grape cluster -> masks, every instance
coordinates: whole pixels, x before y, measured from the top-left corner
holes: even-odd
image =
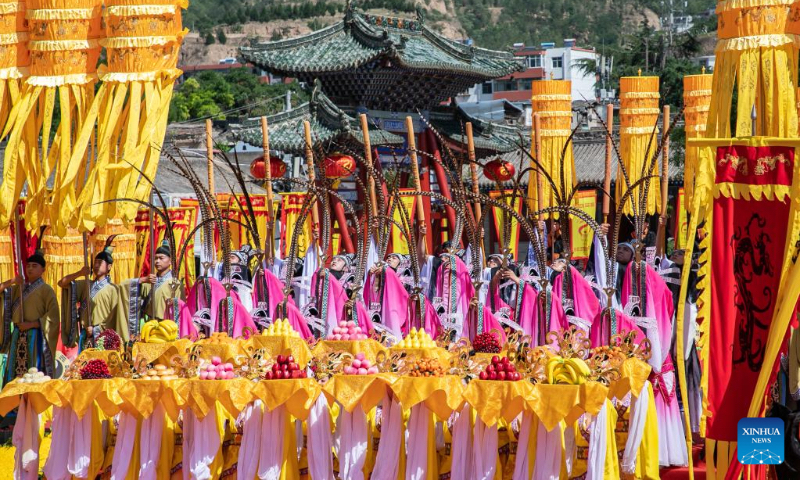
[[[474,351],[482,353],[499,353],[501,350],[500,342],[495,333],[491,332],[486,332],[477,335],[473,342]]]
[[[98,336],[97,341],[97,345],[99,349],[103,350],[114,351],[119,351],[121,344],[121,340],[119,335],[112,329],[104,329]]]
[[[108,379],[112,377],[105,361],[101,359],[92,359],[80,371],[80,375],[81,379]]]

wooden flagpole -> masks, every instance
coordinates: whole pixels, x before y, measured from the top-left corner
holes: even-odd
[[[413,120],[411,116],[406,116],[406,123],[408,139],[408,150],[414,183],[414,187],[416,191],[421,191],[421,185],[418,164],[418,160],[416,148],[416,144]],[[417,216],[420,225],[425,225],[425,214],[421,197],[417,196],[415,200]],[[423,245],[427,245],[426,241]]]
[[[670,106],[666,104],[663,108],[663,129],[662,134],[664,137],[662,154],[661,191],[661,212],[659,225],[657,233],[657,237],[656,256],[663,256],[666,249],[666,221],[668,217],[667,213],[668,199],[669,177],[668,167],[669,165],[669,143]]]
[[[311,129],[309,120],[303,121],[305,141],[305,151],[307,164],[309,184],[315,185],[315,173],[312,143]],[[318,202],[314,201],[312,208],[312,234],[314,238],[318,238],[319,234],[318,230],[320,225],[319,222],[319,209]]]
[[[207,162],[208,184],[208,189],[212,196],[216,195],[215,191],[214,176],[214,168],[213,163],[214,159],[213,144],[212,123],[212,119],[206,119],[206,140]]]
[[[467,122],[465,126],[468,148],[468,159],[470,163],[470,167],[472,184],[472,190],[475,195],[479,195],[478,174],[473,132],[473,126],[471,122]],[[482,216],[482,206],[479,200],[476,198],[474,202],[474,210],[476,221],[479,221]],[[481,232],[481,247],[483,243],[483,235]]]
[[[269,143],[268,121],[266,116],[262,116],[260,120],[262,133],[262,147],[265,166],[265,172],[264,187],[266,191],[267,207],[267,237],[264,242],[265,256],[269,264],[274,253],[273,246],[274,237],[273,232],[274,223],[273,216],[273,195],[271,173],[271,161]]]
[[[608,218],[610,211],[610,206],[611,172],[611,168],[613,153],[613,122],[614,108],[613,104],[610,103],[606,105],[606,124],[607,128],[606,147],[605,158],[604,181],[604,190],[608,193],[603,195],[603,222],[608,224]]]

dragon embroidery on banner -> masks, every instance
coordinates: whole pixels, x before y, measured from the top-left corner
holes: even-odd
[[[753,296],[753,290],[750,285],[756,277],[766,276],[771,277],[775,274],[767,250],[767,245],[771,240],[768,234],[763,231],[766,221],[757,212],[753,214],[742,232],[741,226],[737,228],[737,232],[732,236],[731,245],[735,250],[733,267],[736,284],[735,289],[736,298],[735,303],[741,315],[742,319],[739,328],[739,357],[734,359],[734,364],[746,362],[749,368],[755,372],[759,371],[762,365],[765,347],[761,340],[755,338],[756,329],[761,330],[768,330],[769,325],[759,317],[770,309],[773,299],[772,287],[765,286],[762,291],[765,301],[759,306]]]
[[[718,161],[719,166],[724,166],[728,164],[736,171],[743,175],[747,175],[749,171],[748,169],[747,160],[738,156],[729,153],[723,158]]]

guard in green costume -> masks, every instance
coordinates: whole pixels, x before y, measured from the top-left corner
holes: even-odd
[[[111,245],[114,236],[110,236],[106,243],[106,247],[95,258],[91,269],[86,267],[61,279],[58,284],[62,289],[62,342],[69,348],[79,345],[80,351],[94,344],[94,339],[105,329],[114,329],[125,343],[131,338],[127,320],[127,308],[120,295],[120,287],[111,282],[110,276],[113,265],[113,249]],[[88,282],[84,277],[91,273],[94,279]]]
[[[2,351],[8,355],[3,377],[5,383],[24,374],[30,368],[34,367],[52,377],[55,369],[54,357],[57,346],[59,326],[59,309],[55,292],[42,278],[46,265],[43,253],[38,251],[28,258],[25,267],[25,279],[18,277],[0,284],[2,296]],[[20,304],[20,290],[22,290],[22,304]]]

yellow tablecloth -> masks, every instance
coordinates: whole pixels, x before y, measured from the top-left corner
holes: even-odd
[[[528,381],[508,381],[474,380],[469,383],[463,394],[464,399],[476,412],[478,416],[486,425],[491,426],[497,423],[501,418],[510,422],[525,409],[531,411],[528,401],[532,394],[535,387]]]
[[[390,385],[396,381],[396,376],[389,374],[363,375],[341,375],[335,375],[324,385],[322,390],[330,400],[338,401],[347,412],[353,412],[357,406],[361,405],[363,411],[368,412],[380,402],[388,394]]]
[[[191,340],[187,339],[179,339],[173,342],[163,343],[150,343],[138,342],[133,345],[132,354],[134,361],[141,357],[149,364],[157,362],[167,365],[175,355],[186,356],[193,344]]]
[[[245,351],[251,354],[259,349],[264,349],[273,359],[279,355],[292,355],[301,368],[305,368],[311,358],[311,351],[306,341],[298,337],[256,335],[245,341],[243,347]]]

